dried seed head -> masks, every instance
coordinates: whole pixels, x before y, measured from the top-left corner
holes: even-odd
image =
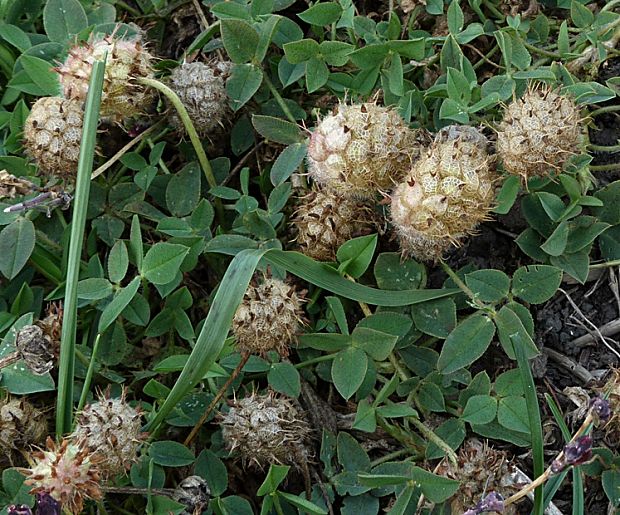
[[[391,196],[391,219],[400,242],[403,254],[412,256],[423,261],[437,261],[444,251],[475,231],[479,223],[487,219],[493,206],[495,174],[492,165],[492,159],[487,150],[488,140],[474,127],[453,125],[442,129],[429,149],[414,165],[406,179],[395,188]]]
[[[237,341],[237,347],[240,352],[263,355],[272,350],[276,351],[282,356],[288,355],[289,346],[295,342],[297,334],[301,328],[303,313],[301,306],[304,295],[293,286],[275,278],[266,277],[258,284],[250,284],[233,318],[232,329]]]
[[[188,514],[201,513],[207,509],[210,495],[210,490],[206,481],[201,476],[189,476],[181,481],[175,489],[172,497],[176,501],[186,506],[184,513]]]
[[[53,368],[54,364],[53,344],[51,340],[38,325],[26,325],[17,333],[15,341],[16,349],[20,357],[31,372],[37,375],[42,375],[48,372]]]
[[[583,131],[582,120],[578,107],[570,97],[563,95],[547,86],[542,86],[537,88],[530,88],[521,98],[511,103],[505,110],[503,120],[498,127],[497,144],[497,151],[506,171],[521,177],[525,184],[530,177],[545,177],[555,172],[559,172],[570,157],[579,152]]]
[[[300,199],[300,203],[292,221],[297,234],[296,241],[302,253],[320,261],[334,261],[336,257],[336,252],[341,245],[352,238],[370,233],[375,223],[374,211],[363,202],[341,196],[329,190],[315,190]]]
[[[106,478],[126,472],[136,460],[138,450],[145,436],[141,431],[141,413],[125,402],[125,389],[119,398],[110,398],[109,392],[102,394],[97,402],[86,406],[77,417],[77,425],[70,437],[71,441],[90,451],[94,455],[98,457],[98,464],[101,475]]]
[[[112,35],[106,36],[98,35],[91,37],[88,43],[77,45],[70,49],[67,59],[57,70],[65,97],[69,99],[77,99],[84,103],[87,95],[92,68],[95,61],[102,60],[107,51],[107,56],[100,112],[102,116],[116,122],[121,122],[145,112],[149,104],[154,97],[152,91],[138,83],[136,79],[153,77],[152,57],[144,48],[140,38],[120,39]]]
[[[55,357],[58,357],[60,353],[60,345],[62,332],[63,308],[61,303],[51,302],[47,309],[45,318],[38,321],[36,323],[42,330],[44,335],[51,341],[51,349]]]
[[[255,466],[262,469],[272,464],[284,464],[302,467],[309,457],[309,439],[312,428],[288,398],[271,393],[261,395],[254,393],[248,397],[233,402],[228,412],[220,416],[224,442],[230,451],[237,451],[245,465]]]
[[[47,420],[44,414],[36,408],[25,398],[10,398],[6,397],[0,400],[0,451],[4,455],[9,456],[15,450],[22,450],[30,445],[35,445],[43,443],[47,434]]]
[[[460,481],[460,488],[449,501],[453,513],[463,513],[471,506],[476,506],[486,493],[493,492],[503,498],[507,498],[519,489],[514,485],[511,476],[514,467],[508,462],[506,453],[494,450],[486,444],[475,438],[471,438],[464,443],[458,455],[458,467],[455,467],[446,460],[441,463],[436,473],[441,476]],[[518,512],[513,504],[505,507],[504,515],[512,515]]]
[[[170,77],[170,86],[179,97],[186,108],[195,128],[201,137],[205,137],[215,132],[220,128],[224,126],[231,111],[228,105],[228,97],[226,93],[225,85],[232,68],[232,63],[214,60],[208,63],[197,62],[185,63],[174,69]],[[171,116],[173,124],[178,128],[183,129],[183,125],[175,109],[171,109]]]
[[[53,97],[44,97],[38,99],[32,107],[31,111],[24,124],[23,143],[26,152],[36,163],[43,175],[54,177],[70,181],[75,179],[82,135],[83,113],[80,101]]]
[[[21,177],[17,177],[9,173],[5,169],[0,172],[0,198],[5,199],[14,199],[18,196],[22,196],[30,194],[37,190],[37,186],[30,181]]]
[[[374,103],[352,104],[339,104],[333,113],[320,121],[311,137],[308,149],[309,174],[319,185],[332,190],[343,196],[359,198],[374,198],[379,191],[391,188],[394,182],[401,180],[410,167],[411,161],[419,155],[422,147],[423,133],[411,130],[394,109],[382,107]]]
[[[21,469],[21,472],[28,476],[24,484],[34,486],[30,494],[45,493],[61,504],[62,508],[73,514],[81,514],[83,507],[84,499],[90,499],[97,500],[103,498],[99,485],[99,475],[97,469],[97,459],[90,454],[88,450],[64,440],[59,444],[55,444],[52,439],[47,437],[47,451],[37,451],[32,454],[34,465],[31,469]]]

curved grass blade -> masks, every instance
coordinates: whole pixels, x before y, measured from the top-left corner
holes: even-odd
[[[271,249],[265,255],[264,259],[274,265],[284,268],[291,273],[319,287],[352,300],[373,305],[396,307],[413,304],[448,296],[458,293],[459,289],[423,290],[382,290],[355,283],[344,278],[332,267],[324,263],[320,263],[298,252],[290,251],[282,251],[278,249]]]
[[[77,289],[80,267],[80,256],[82,251],[89,196],[90,180],[96,143],[96,138],[104,76],[106,54],[101,61],[96,61],[93,65],[85,107],[83,127],[73,207],[64,304],[64,317],[62,327],[58,379],[58,391],[56,411],[56,433],[59,437],[71,429],[73,410],[73,390],[75,359],[75,347],[77,316]]]
[[[259,250],[247,249],[236,255],[230,264],[221,282],[199,336],[186,364],[171,391],[156,415],[146,426],[145,430],[154,432],[180,400],[201,380],[220,354],[229,330],[234,314],[246,291],[255,269],[266,250]]]

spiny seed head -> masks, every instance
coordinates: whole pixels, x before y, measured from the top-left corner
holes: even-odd
[[[303,313],[301,306],[304,295],[293,286],[277,278],[265,277],[262,282],[250,284],[233,318],[232,329],[237,341],[237,347],[240,352],[246,352],[263,356],[269,351],[274,350],[282,356],[287,356],[290,345],[294,343],[300,330],[303,319]]]
[[[75,179],[82,135],[83,113],[80,101],[53,97],[43,97],[38,99],[32,107],[24,125],[23,144],[27,154],[36,162],[40,172],[44,175],[71,181]]]
[[[73,514],[81,514],[83,507],[84,499],[90,499],[97,500],[103,498],[99,485],[99,474],[97,468],[97,458],[92,456],[88,450],[66,440],[59,444],[55,444],[52,439],[47,437],[47,451],[37,451],[32,454],[34,465],[31,469],[22,469],[21,472],[28,476],[24,483],[34,487],[30,492],[31,494],[44,493],[49,495],[61,504],[62,508]]]
[[[170,86],[179,97],[186,108],[195,128],[201,137],[214,133],[218,128],[223,127],[230,112],[228,104],[228,98],[225,88],[226,80],[230,74],[232,67],[230,62],[215,60],[207,63],[198,62],[184,63],[174,69],[170,77]],[[172,108],[171,115],[173,124],[179,128],[183,127],[176,110]]]
[[[391,196],[391,219],[400,242],[403,254],[412,256],[423,261],[437,261],[444,251],[475,230],[478,224],[488,218],[493,205],[494,195],[493,186],[495,179],[491,158],[487,151],[488,141],[478,130],[472,127],[455,125],[444,128],[438,133],[432,146],[414,165],[406,179],[395,188]]]
[[[233,402],[228,412],[220,416],[224,442],[229,450],[237,452],[240,456],[244,465],[254,466],[262,469],[272,464],[284,464],[300,467],[309,457],[309,440],[312,428],[288,398],[270,392],[262,395],[255,393],[245,398]]]
[[[411,165],[411,160],[419,155],[423,138],[420,132],[411,130],[395,110],[372,103],[352,104],[354,105],[339,104],[333,113],[321,120],[311,137],[308,149],[309,175],[320,185],[347,197],[374,198],[379,191],[391,188],[394,182],[401,180]]]
[[[0,451],[3,455],[10,456],[12,451],[24,448],[33,444],[41,444],[44,440],[47,434],[47,421],[45,415],[31,404],[26,398],[12,398],[6,397],[0,400]]]
[[[144,48],[140,37],[129,39],[120,39],[112,35],[107,36],[95,35],[86,43],[72,47],[65,61],[57,70],[59,74],[64,96],[69,99],[85,101],[94,62],[103,59],[107,51],[107,56],[100,112],[102,116],[116,122],[121,122],[143,113],[153,97],[151,90],[138,83],[136,79],[153,77],[152,57]]]
[[[185,506],[184,514],[202,513],[208,507],[210,495],[210,490],[207,481],[201,477],[196,475],[189,476],[182,480],[175,489],[171,498]]]
[[[573,99],[547,86],[528,89],[521,99],[513,101],[505,110],[503,120],[498,127],[497,144],[497,151],[506,171],[512,174],[520,176],[525,184],[532,176],[546,177],[552,173],[561,171],[564,165],[571,156],[578,153],[582,138],[582,119],[578,108]]]
[[[506,452],[497,451],[475,438],[471,438],[464,443],[459,452],[456,467],[446,460],[441,463],[436,473],[441,476],[460,481],[460,488],[449,501],[452,513],[463,513],[471,506],[476,504],[483,498],[484,494],[492,491],[506,499],[519,489],[512,484],[511,475],[514,468],[508,461]],[[517,513],[515,505],[507,505],[503,514],[510,515]]]
[[[141,431],[141,415],[139,411],[129,405],[125,400],[124,389],[120,398],[110,398],[109,392],[101,395],[98,401],[86,406],[78,416],[76,428],[70,437],[71,441],[90,451],[94,455],[98,456],[100,473],[105,478],[120,474],[125,473],[136,460],[137,452],[145,436]]]
[[[362,201],[346,198],[330,190],[317,189],[302,197],[292,222],[297,234],[296,241],[302,253],[320,261],[334,261],[336,257],[336,252],[341,245],[352,238],[361,236],[370,233],[375,222],[373,210]]]

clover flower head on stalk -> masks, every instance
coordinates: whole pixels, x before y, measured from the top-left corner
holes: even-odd
[[[255,280],[250,284],[234,316],[232,324],[232,332],[236,338],[238,350],[242,353],[257,354],[263,357],[268,351],[275,350],[281,356],[287,356],[290,345],[294,343],[304,321],[302,308],[305,292],[299,291],[296,287],[268,274],[261,281]]]
[[[98,469],[104,479],[126,472],[137,459],[137,452],[146,436],[141,430],[141,415],[140,411],[130,406],[125,400],[126,392],[123,388],[120,398],[111,398],[109,390],[99,396],[98,401],[88,405],[78,415],[76,419],[76,427],[69,439],[90,451],[93,455],[98,457]]]
[[[504,168],[508,173],[519,176],[525,185],[531,177],[546,177],[561,171],[570,157],[578,153],[582,142],[583,122],[578,106],[572,98],[546,85],[531,86],[521,98],[515,100],[505,108],[503,120],[498,126],[497,141],[497,151]]]
[[[609,401],[599,396],[592,398],[589,404],[590,410],[595,420],[595,424],[597,425],[608,422],[611,418],[612,414],[611,406]]]
[[[60,179],[67,182],[73,182],[76,176],[82,135],[83,115],[82,102],[75,99],[66,99],[55,97],[42,97],[35,102],[24,124],[23,143],[25,151],[38,167],[39,173],[47,177]]]
[[[68,99],[74,99],[84,102],[87,95],[94,62],[100,60],[107,54],[100,112],[102,117],[118,123],[124,122],[131,118],[144,113],[154,97],[152,91],[139,84],[137,78],[153,78],[153,58],[145,48],[140,36],[123,39],[114,34],[109,35],[93,34],[87,43],[78,44],[71,48],[65,61],[57,68],[64,96]]]
[[[32,453],[33,466],[29,469],[18,469],[27,476],[25,484],[32,486],[31,494],[45,494],[51,496],[67,512],[76,515],[82,512],[85,499],[97,500],[102,498],[102,494],[99,484],[100,478],[98,468],[99,458],[92,455],[90,451],[66,440],[58,444],[48,437],[46,450],[37,451]]]
[[[494,203],[494,186],[497,179],[493,165],[493,159],[488,150],[489,143],[486,137],[474,127],[453,125],[444,128],[439,132],[430,148],[416,161],[404,181],[397,185],[391,194],[391,220],[403,254],[427,262],[437,262],[446,250],[457,245],[468,235],[474,234],[479,224],[489,219]]]
[[[308,168],[310,177],[322,187],[329,189],[341,195],[360,199],[376,197],[379,192],[390,189],[395,182],[401,180],[421,151],[425,133],[420,131],[411,130],[395,109],[380,106],[373,102],[368,103],[350,104],[340,103],[331,114],[320,120],[311,136],[308,148]]]
[[[232,63],[225,61],[213,60],[206,63],[200,62],[183,63],[172,71],[169,81],[171,89],[176,93],[188,112],[190,118],[199,135],[204,138],[225,126],[230,110],[225,86],[232,69]],[[171,109],[171,122],[178,128],[184,130],[183,125],[175,109]]]

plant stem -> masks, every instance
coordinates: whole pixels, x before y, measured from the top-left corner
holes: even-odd
[[[458,467],[457,456],[453,449],[442,439],[438,436],[419,419],[416,417],[408,417],[407,420],[418,429],[419,432],[430,441],[439,447],[443,451],[445,452],[448,459],[453,466]]]
[[[266,73],[264,75],[264,81],[267,85],[270,91],[278,104],[283,111],[286,116],[292,123],[297,124],[295,118],[284,100],[275,87],[270,79]]]
[[[594,264],[589,266],[590,269],[608,268],[616,266],[620,266],[620,259],[618,260],[614,260],[601,263]]]
[[[304,361],[294,365],[295,369],[300,369],[314,364],[323,362],[331,360],[335,358],[336,353],[331,353],[333,354],[328,354]]]
[[[58,377],[58,391],[56,411],[56,433],[59,437],[72,427],[73,409],[73,389],[75,361],[75,348],[77,317],[77,287],[79,279],[81,256],[84,238],[90,186],[90,179],[95,151],[97,131],[107,53],[101,61],[96,61],[93,65],[86,102],[83,126],[83,134],[79,157],[72,219],[64,304],[64,316],[62,328]]]
[[[521,41],[526,48],[531,51],[535,53],[537,53],[546,57],[559,60],[561,58],[560,54],[559,54],[542,49],[528,43],[522,39],[521,40]]]
[[[460,278],[445,261],[441,258],[440,264],[443,269],[446,273],[452,280],[471,300],[474,303],[480,308],[483,309],[487,306],[479,300],[473,292]]]
[[[616,112],[620,111],[620,105],[609,105],[611,106],[607,106],[596,109],[589,113],[590,116],[593,117],[603,114],[612,112]]]
[[[611,153],[620,152],[620,144],[615,145],[611,146],[598,145],[594,144],[588,144],[588,148],[595,151],[602,152],[606,152]]]
[[[192,429],[190,433],[186,438],[183,445],[189,446],[213,410],[225,394],[232,383],[239,375],[244,367],[247,363],[251,354],[248,352],[241,353],[241,359],[239,363],[219,390],[199,420]]]
[[[371,468],[373,468],[380,464],[390,461],[404,455],[408,453],[408,449],[401,449],[396,451],[389,453],[376,459],[371,462]]]
[[[187,132],[209,185],[212,189],[218,185],[216,180],[210,163],[196,130],[184,105],[175,92],[170,88],[159,81],[154,79],[145,78],[141,78],[137,81],[159,91],[168,98],[176,110]],[[215,198],[215,207],[219,221],[223,223],[224,219],[224,214],[222,204],[220,198]]]
[[[620,163],[610,163],[612,164],[598,165],[590,165],[589,167],[590,171],[600,172],[603,171],[615,171],[620,170]]]
[[[93,347],[88,367],[79,401],[77,411],[81,411],[85,404],[88,394],[94,373],[94,369],[98,352],[101,334],[97,334]]]

